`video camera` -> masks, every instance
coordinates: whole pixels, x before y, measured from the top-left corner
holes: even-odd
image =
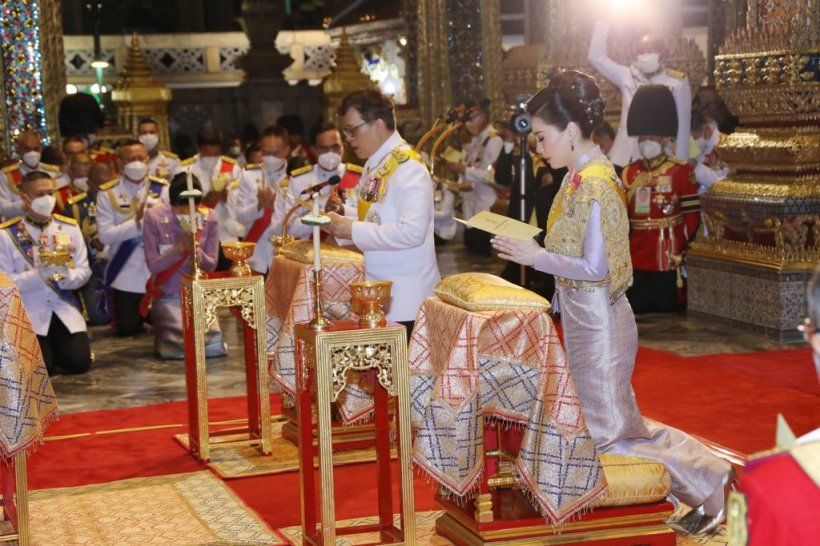
[[[512,106],[513,113],[510,119],[510,126],[515,133],[519,135],[525,135],[531,132],[531,116],[526,110],[526,104],[530,96],[521,94],[517,96],[516,103]]]

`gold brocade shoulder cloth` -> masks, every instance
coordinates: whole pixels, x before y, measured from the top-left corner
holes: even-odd
[[[566,178],[553,203],[549,216],[547,233],[544,243],[546,251],[572,257],[582,257],[584,238],[593,200],[598,203],[600,208],[601,228],[604,239],[606,260],[610,272],[603,281],[582,281],[555,277],[558,285],[589,289],[608,285],[612,304],[632,285],[632,267],[629,249],[629,222],[625,195],[612,165],[605,157],[601,156],[592,160],[578,173],[580,181]]]
[[[402,143],[388,153],[385,159],[365,176],[360,186],[357,209],[359,222],[365,220],[370,207],[373,202],[383,202],[388,188],[388,182],[399,166],[409,160],[413,160],[423,164],[421,157],[418,152],[409,147],[406,143]]]

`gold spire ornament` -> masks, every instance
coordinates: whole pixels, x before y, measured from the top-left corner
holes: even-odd
[[[136,133],[138,121],[143,118],[150,118],[155,120],[159,127],[160,149],[169,149],[170,142],[168,128],[168,104],[172,98],[172,91],[166,86],[156,81],[141,49],[139,43],[138,35],[133,32],[129,52],[121,78],[114,86],[111,97],[117,109],[118,123],[124,132]]]
[[[332,74],[324,80],[323,89],[328,99],[328,109],[326,113],[326,119],[336,119],[336,110],[344,96],[351,92],[364,89],[375,88],[376,84],[362,72],[356,51],[349,41],[345,29],[343,28],[339,47],[336,51],[336,61]]]

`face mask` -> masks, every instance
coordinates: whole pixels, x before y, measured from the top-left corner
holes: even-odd
[[[327,152],[318,156],[318,163],[321,168],[327,171],[335,171],[340,164],[342,159],[340,155],[334,152]]]
[[[158,134],[148,133],[146,134],[139,135],[138,139],[146,148],[150,152],[158,145],[159,139]]]
[[[44,195],[31,200],[30,207],[32,211],[41,216],[50,216],[56,204],[56,197],[52,195]]]
[[[282,169],[286,166],[286,161],[283,159],[276,156],[270,155],[266,155],[262,157],[262,161],[266,170],[270,172],[276,172]]]
[[[215,168],[219,160],[219,156],[201,156],[199,159],[202,166],[206,173],[211,173]]]
[[[234,157],[238,157],[240,155],[241,151],[240,147],[238,146],[231,146],[229,149],[229,154]]]
[[[660,67],[660,53],[642,53],[637,56],[637,62],[638,68],[644,75],[651,75],[658,71]]]
[[[660,143],[656,141],[652,140],[646,140],[639,143],[639,150],[642,157],[647,160],[651,160],[657,158],[662,152],[662,147]]]
[[[77,178],[72,181],[73,186],[82,192],[87,192],[89,188],[88,185],[88,177],[80,177],[82,178]]]
[[[140,161],[133,161],[126,164],[123,169],[123,174],[129,179],[136,182],[143,180],[146,176],[148,172],[148,166],[144,163]]]
[[[31,151],[24,153],[22,157],[22,161],[29,167],[34,168],[39,165],[41,156],[41,152],[37,151]]]
[[[477,120],[470,120],[465,123],[465,127],[471,135],[476,135],[480,133],[480,128],[479,124]]]

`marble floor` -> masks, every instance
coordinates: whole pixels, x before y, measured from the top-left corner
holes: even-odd
[[[184,365],[182,361],[160,361],[153,356],[153,338],[150,333],[130,338],[115,338],[107,326],[91,328],[92,348],[96,356],[95,364],[88,373],[78,376],[55,376],[52,380],[61,410],[65,413],[135,406],[182,400],[186,397]],[[646,347],[670,351],[684,356],[727,352],[746,352],[784,348],[788,346],[747,333],[716,324],[687,318],[686,313],[641,315],[637,317],[640,344]],[[227,357],[210,359],[207,364],[209,397],[239,396],[245,393],[244,367],[238,323],[226,312],[219,320],[231,352]],[[442,276],[467,271],[478,271],[499,274],[505,262],[493,257],[476,255],[466,251],[459,242],[452,242],[437,249]]]

